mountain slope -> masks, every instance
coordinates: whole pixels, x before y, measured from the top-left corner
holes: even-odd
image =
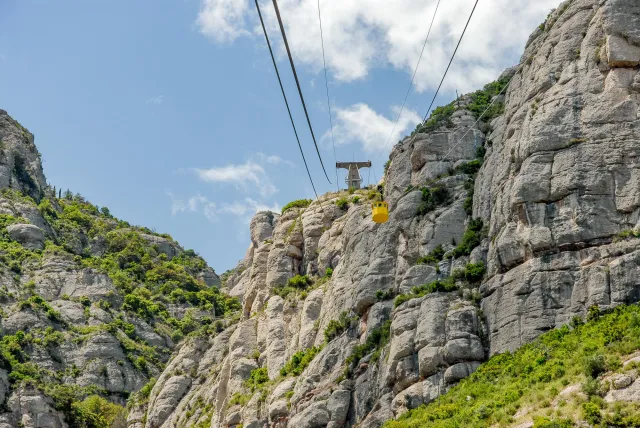
[[[211,426],[216,427],[378,427],[410,410],[433,401],[472,373],[492,355],[515,350],[597,305],[603,310],[640,300],[637,271],[640,267],[640,241],[635,238],[640,212],[640,194],[636,186],[640,81],[640,6],[634,0],[572,0],[562,3],[531,36],[520,64],[483,89],[435,110],[427,123],[393,148],[385,175],[385,198],[390,204],[390,222],[378,226],[371,221],[370,196],[375,197],[374,190],[326,194],[316,202],[297,201],[281,214],[259,212],[251,222],[251,244],[243,261],[227,276],[223,289],[242,300],[242,321],[216,337],[187,342],[150,392],[148,402],[134,407],[128,418],[133,427]],[[181,372],[180,388],[176,387],[175,371]],[[487,115],[475,122],[492,102]]]
[[[161,235],[114,218],[105,207],[99,209],[80,196],[67,191],[64,196],[46,185],[32,135],[4,112],[0,110],[0,137],[2,152],[0,163],[0,254],[2,337],[0,344],[0,399],[5,404],[0,412],[0,426],[51,427],[78,426],[125,426],[123,407],[131,393],[138,391],[153,377],[161,373],[178,342],[188,335],[204,334],[224,327],[230,322],[223,316],[239,308],[239,302],[218,292],[219,278],[205,262],[191,250],[183,250],[169,235]]]
[[[480,366],[476,372],[431,404],[406,413],[395,422],[388,422],[385,427],[401,428],[424,427],[481,427],[499,426],[569,427],[600,423],[604,426],[627,427],[640,427],[640,401],[637,396],[640,391],[639,367],[640,355],[640,308],[636,306],[619,306],[612,313],[604,315],[595,306],[589,313],[586,325],[578,316],[572,322],[573,327],[565,326],[547,333],[516,351],[495,356]]]

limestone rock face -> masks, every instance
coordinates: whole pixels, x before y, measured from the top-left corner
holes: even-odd
[[[196,340],[182,349],[162,375],[150,398],[173,395],[163,427],[191,426],[210,418],[212,427],[246,426],[255,427],[380,427],[386,420],[433,400],[471,373],[492,354],[513,350],[597,304],[603,308],[640,300],[640,239],[613,239],[622,231],[640,228],[640,143],[640,4],[633,0],[573,0],[563,3],[530,38],[520,64],[505,71],[499,79],[512,80],[507,90],[493,101],[504,104],[504,113],[485,123],[467,108],[473,98],[462,95],[453,114],[412,138],[406,138],[393,148],[385,178],[385,199],[390,203],[390,222],[380,225],[372,223],[367,191],[324,195],[306,208],[291,208],[282,214],[258,213],[251,222],[251,243],[243,260],[224,281],[223,289],[243,300],[242,320],[216,337]],[[438,291],[394,305],[392,297],[445,278],[471,263],[483,262],[488,270],[483,279],[452,292]],[[301,374],[279,377],[282,367],[312,347],[322,347]],[[186,391],[174,392],[168,376],[179,364],[191,365],[191,384]],[[355,362],[348,360],[356,347],[383,330],[388,332],[388,342],[367,351]],[[282,295],[281,290],[294,275],[308,275],[314,283],[309,290]],[[637,380],[619,379],[610,394],[635,398]],[[471,219],[482,219],[478,242],[462,254],[453,250],[470,238],[464,231],[480,223]],[[447,189],[444,200],[426,209],[424,187]],[[251,390],[246,380],[263,368],[271,381],[266,387]],[[453,256],[436,263],[416,264],[419,258],[439,249]],[[152,404],[138,409],[131,420],[156,412]],[[339,319],[351,319],[342,330],[325,338]],[[476,177],[469,166],[486,150]],[[349,202],[344,209],[335,204],[339,198]]]
[[[8,115],[6,111],[0,109],[0,140],[3,146],[0,155],[0,188],[9,188],[19,190],[37,199],[46,186],[46,180],[42,169],[40,153],[34,143],[34,136],[17,122]]]
[[[12,239],[21,243],[25,248],[33,250],[37,249],[41,251],[44,247],[44,242],[45,238],[41,229],[35,225],[27,224],[15,224],[7,227],[9,235]]]

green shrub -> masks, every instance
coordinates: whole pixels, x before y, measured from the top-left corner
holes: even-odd
[[[451,273],[454,280],[465,280],[471,283],[475,283],[481,281],[486,271],[486,268],[483,262],[479,262],[475,263],[468,263],[464,269],[458,269]]]
[[[296,275],[288,280],[287,285],[287,286],[296,288],[301,289],[305,289],[314,282],[306,275]]]
[[[487,123],[504,112],[504,102],[498,102],[491,104],[493,97],[498,95],[509,83],[509,78],[507,77],[501,79],[485,85],[483,89],[470,94],[471,102],[466,108],[471,111],[478,120],[482,114],[482,120]]]
[[[351,203],[356,204],[358,204],[360,200],[360,197],[358,196],[354,196],[351,201]]]
[[[327,343],[340,335],[351,327],[352,323],[356,321],[358,317],[350,317],[347,311],[340,313],[338,320],[331,320],[325,329],[324,334],[325,340]]]
[[[290,375],[297,376],[301,374],[311,362],[317,354],[321,351],[323,347],[321,346],[319,347],[314,347],[310,348],[300,351],[296,352],[289,360],[280,371],[281,376],[286,376]]]
[[[630,230],[624,230],[626,231],[622,231],[615,235],[613,240],[614,242],[618,242],[634,238],[639,238],[640,236],[640,231]]]
[[[393,298],[395,294],[393,290],[387,290],[385,291],[381,290],[377,290],[376,293],[376,299],[379,301],[383,301],[388,300]]]
[[[326,268],[325,272],[325,276],[330,278],[331,276],[332,278],[333,270],[334,269],[327,267],[329,268]]]
[[[235,392],[229,400],[228,407],[231,407],[235,405],[239,405],[243,407],[247,404],[251,397],[251,395],[247,394],[242,394],[238,392]]]
[[[592,378],[596,378],[602,373],[606,372],[606,363],[604,355],[589,355],[584,359],[583,363],[584,371],[587,376]]]
[[[348,201],[344,198],[342,198],[335,201],[335,203],[339,209],[343,209],[343,210],[348,208]]]
[[[253,369],[250,374],[250,378],[245,381],[245,386],[251,389],[252,392],[259,388],[264,384],[268,382],[269,380],[268,372],[266,366],[261,368]]]
[[[428,188],[430,187],[424,187],[420,189],[422,193],[422,201],[418,208],[417,213],[419,215],[424,215],[435,210],[438,207],[446,204],[450,202],[450,195],[448,190],[444,187],[438,187]]]
[[[589,307],[587,312],[586,319],[587,322],[591,322],[596,320],[600,318],[601,314],[598,304]]]
[[[390,342],[391,320],[387,320],[379,327],[372,330],[367,337],[366,341],[362,344],[355,346],[349,357],[347,357],[346,362],[347,367],[346,370],[347,375],[350,375],[360,360],[368,354],[373,353],[370,360],[373,364],[378,360],[382,349]]]
[[[483,221],[480,219],[471,219],[463,235],[462,241],[452,252],[452,256],[456,258],[470,254],[472,250],[480,244],[484,236],[482,232],[483,226]]]
[[[416,262],[416,264],[436,264],[444,259],[445,252],[442,245],[439,245],[436,247],[426,255],[420,258]]]
[[[568,419],[554,419],[552,420],[545,417],[534,417],[534,424],[532,428],[573,428],[573,423]]]
[[[395,308],[409,300],[422,297],[435,292],[449,292],[456,291],[458,288],[453,277],[449,277],[443,280],[436,280],[430,283],[413,287],[410,294],[402,294],[397,296],[394,303]]]
[[[601,420],[601,416],[600,409],[595,403],[591,402],[582,403],[583,416],[585,420],[592,424],[598,424]]]
[[[288,210],[292,208],[305,208],[309,206],[313,201],[310,199],[300,199],[302,200],[298,200],[292,201],[286,204],[282,209],[281,213],[283,214]]]

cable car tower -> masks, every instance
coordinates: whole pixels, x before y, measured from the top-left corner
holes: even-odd
[[[359,172],[360,168],[371,168],[371,161],[366,162],[336,162],[336,168],[347,169],[348,173],[345,180],[348,189],[360,189],[361,187],[362,178]]]

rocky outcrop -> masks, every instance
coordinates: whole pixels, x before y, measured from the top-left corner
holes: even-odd
[[[39,199],[46,186],[46,181],[41,164],[41,157],[34,143],[34,136],[26,129],[8,115],[6,111],[0,109],[0,140],[2,144],[0,150],[0,189],[9,188],[21,191],[30,196]]]
[[[636,180],[638,166],[635,159],[640,139],[638,112],[640,94],[634,83],[640,76],[638,65],[640,7],[637,2],[620,0],[602,2],[575,0],[559,7],[566,12],[558,17],[553,30],[547,35],[539,37],[528,46],[523,57],[527,59],[510,84],[504,115],[495,121],[487,157],[476,183],[474,214],[489,224],[488,263],[489,278],[482,287],[482,305],[490,330],[491,354],[515,349],[545,331],[565,323],[573,316],[583,314],[590,305],[597,304],[603,307],[639,300],[638,287],[627,274],[635,270],[637,242],[611,243],[618,233],[637,227],[640,203]]]
[[[40,250],[44,249],[44,242],[45,238],[44,234],[40,228],[34,225],[28,224],[15,224],[7,227],[10,238],[21,243],[26,248],[32,250]]]
[[[546,331],[584,314],[590,306],[608,307],[640,300],[640,287],[637,282],[640,257],[639,223],[640,199],[637,183],[638,107],[640,100],[640,6],[633,0],[571,0],[563,3],[530,38],[520,65],[506,71],[498,82],[510,82],[506,94],[492,99],[505,110],[488,121],[478,120],[477,93],[465,96],[431,119],[419,133],[394,147],[385,177],[385,197],[391,208],[389,223],[378,225],[371,221],[367,191],[324,195],[306,208],[290,208],[281,215],[260,212],[251,222],[251,244],[243,260],[224,281],[224,290],[243,299],[243,322],[215,338],[200,339],[172,364],[190,361],[198,368],[190,374],[191,386],[173,397],[177,403],[160,426],[176,427],[211,421],[211,427],[316,427],[380,427],[386,420],[437,398],[492,354],[515,349]],[[281,376],[281,368],[312,348],[318,352],[301,374]],[[294,275],[308,275],[315,283],[307,290],[282,294],[282,288]],[[166,370],[151,394],[151,402],[173,388]],[[270,381],[257,386],[250,384],[260,370],[265,370]],[[469,272],[482,263],[488,269],[480,282]],[[415,263],[435,251],[441,257]],[[333,334],[338,318],[345,322],[338,334]],[[156,412],[143,406],[135,414]],[[391,297],[413,293],[395,303]],[[431,283],[430,293],[420,286]],[[476,178],[474,168],[483,163]]]

